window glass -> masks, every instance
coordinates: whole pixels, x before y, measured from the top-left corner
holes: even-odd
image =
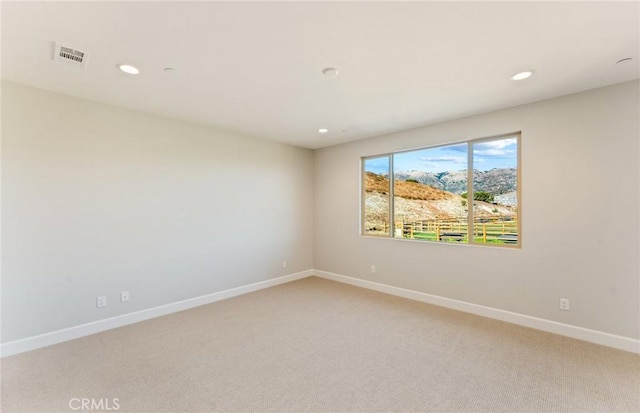
[[[481,243],[504,244],[518,244],[518,137],[509,137],[509,138],[477,142],[473,143],[473,190],[474,196],[473,211],[474,221],[473,226],[474,242]]]
[[[468,145],[464,143],[393,154],[394,180],[394,237],[444,242],[467,242],[468,212],[467,201],[460,195],[467,191],[467,181]]]
[[[364,224],[363,233],[369,235],[389,235],[390,231],[390,195],[391,191],[389,178],[390,164],[390,156],[371,158],[364,159],[363,163],[364,215],[363,220]]]

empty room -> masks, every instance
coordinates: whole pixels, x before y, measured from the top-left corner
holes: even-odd
[[[0,409],[3,413],[88,412],[174,413],[227,412],[640,412],[640,2],[352,2],[2,1],[1,6],[1,180]]]

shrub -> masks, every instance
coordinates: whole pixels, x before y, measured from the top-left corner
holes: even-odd
[[[493,203],[494,199],[494,197],[492,194],[485,191],[477,191],[475,192],[474,193],[474,200],[486,202]],[[467,199],[467,193],[465,192],[461,194],[461,198]]]
[[[487,202],[493,202],[495,197],[491,194],[487,192],[483,191],[476,191],[478,192],[474,192],[474,200],[482,201]]]

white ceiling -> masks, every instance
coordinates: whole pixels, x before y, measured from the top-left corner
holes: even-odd
[[[74,96],[215,126],[220,129],[313,149],[640,78],[640,2],[616,2],[511,3],[501,2],[223,2],[2,2],[2,78]],[[52,40],[85,51],[91,56],[85,69],[52,61]],[[142,71],[138,76],[125,75],[115,68],[121,62],[131,62]],[[508,76],[528,68],[536,72],[529,80],[511,81]],[[340,76],[328,78],[321,74],[323,67],[338,67]],[[615,65],[619,59],[633,57],[632,63]],[[323,136],[316,131],[324,127],[331,131]],[[165,66],[177,69],[171,73],[164,72]]]

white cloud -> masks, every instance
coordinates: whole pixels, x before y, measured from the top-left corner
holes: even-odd
[[[419,160],[427,162],[450,162],[458,164],[465,163],[466,163],[467,159],[466,157],[450,157],[444,156],[442,157],[420,157]]]
[[[474,145],[474,147],[485,149],[502,149],[511,145],[512,145],[516,144],[516,140],[515,138],[511,138],[509,139],[505,139],[485,142],[477,144]]]
[[[508,139],[504,139],[480,143],[474,145],[474,155],[486,156],[501,157],[511,157],[516,155],[516,151],[515,146],[517,142],[515,138]]]
[[[484,149],[486,150],[474,150],[474,154],[477,155],[483,156],[504,157],[511,157],[516,155],[516,151],[514,150],[489,149]]]

